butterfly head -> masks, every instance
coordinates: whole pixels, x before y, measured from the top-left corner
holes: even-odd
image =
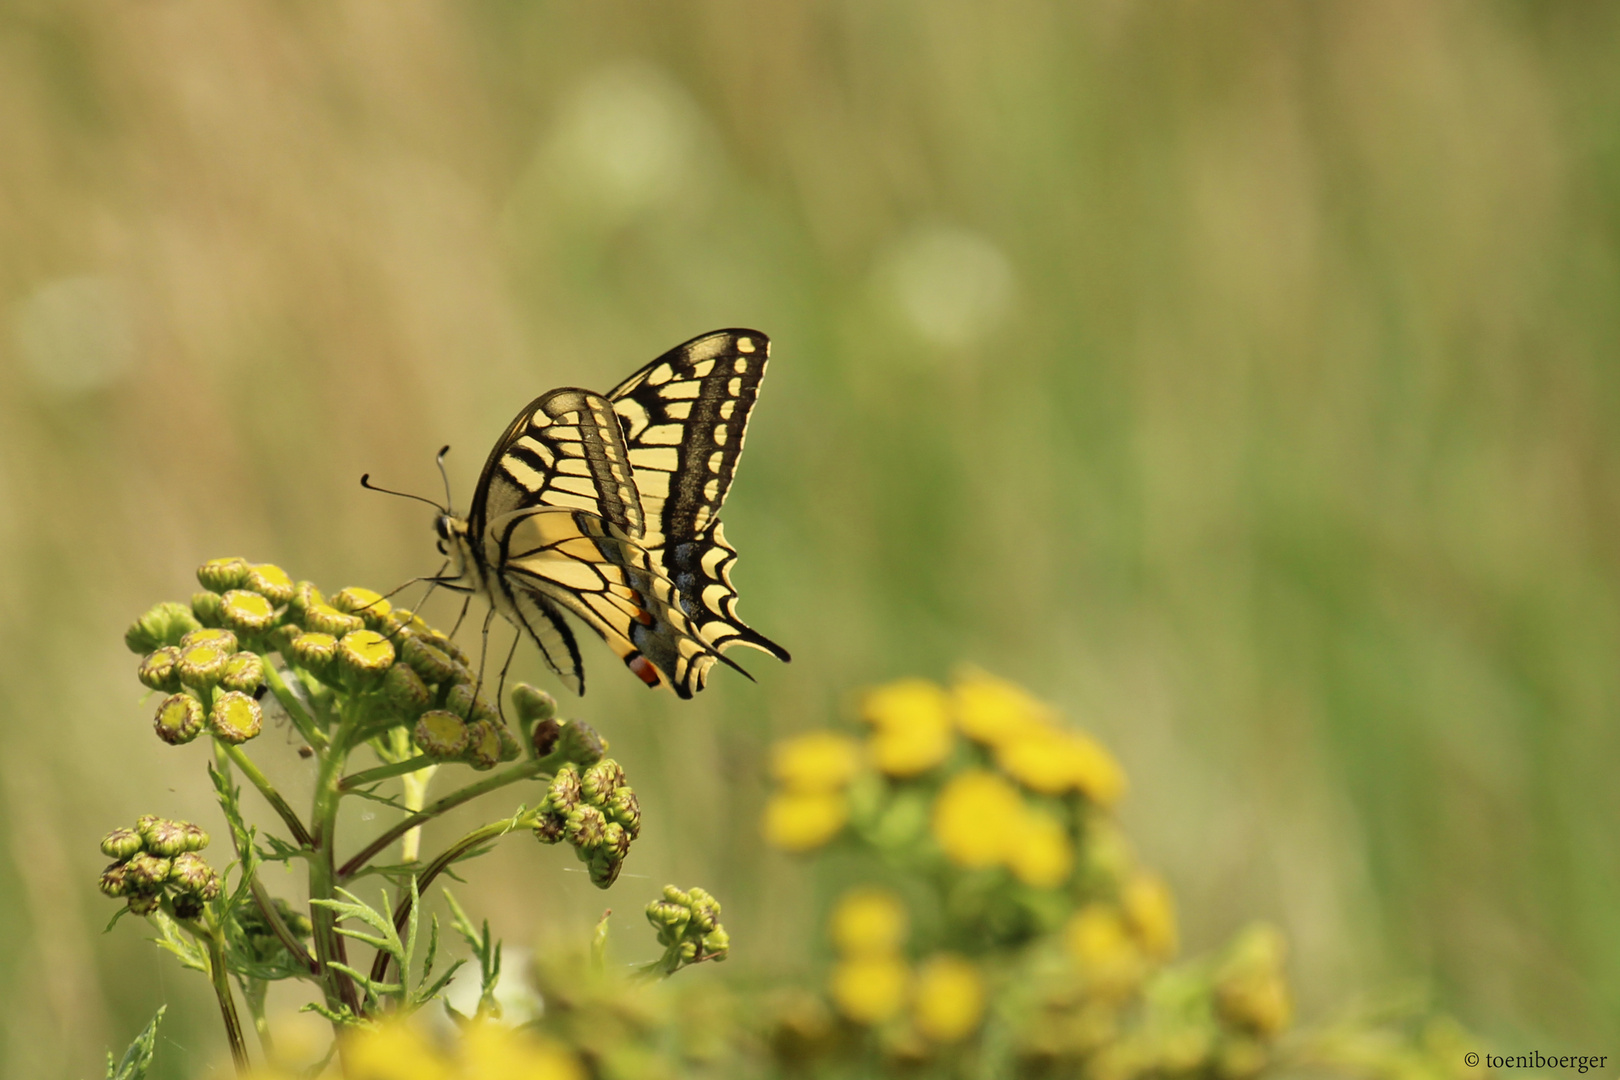
[[[444,510],[435,517],[434,530],[438,538],[436,545],[440,553],[451,559],[457,577],[463,576],[471,561],[471,549],[468,524],[466,520],[455,515],[452,511]]]

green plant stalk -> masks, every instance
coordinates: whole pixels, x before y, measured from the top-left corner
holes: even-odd
[[[210,925],[205,938],[209,963],[210,979],[220,1007],[230,1049],[238,1076],[246,1076],[250,1069],[250,1065],[244,1033],[231,991],[226,965],[225,948],[222,928]]]
[[[428,768],[434,764],[434,760],[426,755],[416,755],[404,761],[389,763],[348,775],[341,780],[340,787],[346,793],[376,782],[398,776],[404,776]]]
[[[280,671],[266,658],[264,668],[266,681],[277,700],[288,713],[300,733],[313,748],[325,748],[329,739],[304,709],[303,704],[286,684]]]
[[[403,794],[403,803],[411,813],[420,812],[425,805],[427,789],[432,777],[437,770],[437,765],[419,771],[405,774],[402,778]],[[417,826],[404,834],[401,840],[401,858],[404,863],[416,862],[420,853],[421,827]]]
[[[385,831],[337,870],[337,881],[347,881],[362,869],[368,861],[406,833],[454,807],[507,785],[542,774],[554,766],[554,758],[525,761],[460,789],[439,799]]]
[[[268,1061],[273,1061],[275,1057],[273,1037],[268,1024],[264,1006],[269,983],[259,979],[247,979],[242,982],[243,997],[251,1016],[262,1053]]]
[[[297,844],[306,849],[314,846],[314,841],[309,832],[290,805],[282,797],[269,779],[251,760],[239,745],[228,743],[216,738],[216,743],[230,760],[255,787],[281,818]]]
[[[440,853],[416,875],[416,894],[421,897],[437,876],[467,852],[485,843],[499,838],[509,832],[533,827],[538,819],[537,812],[529,811],[517,817],[494,822],[468,833]],[[396,932],[402,932],[409,918],[412,906],[408,892],[402,897],[393,914]],[[370,973],[374,983],[386,980],[390,959],[389,953],[379,950]],[[403,972],[400,979],[403,983],[408,974]]]
[[[280,943],[305,966],[310,975],[318,977],[320,973],[320,964],[291,932],[274,905],[273,900],[255,875],[249,886],[256,904]]]
[[[340,781],[348,750],[348,737],[353,718],[346,716],[329,744],[319,757],[320,765],[313,801],[312,822],[317,831],[313,856],[309,861],[309,899],[334,900],[338,878],[334,865],[336,819],[342,796]],[[349,976],[331,966],[333,961],[347,962],[342,940],[337,933],[335,914],[325,905],[311,904],[310,916],[313,926],[313,940],[328,1008],[335,1011],[346,1006],[355,1017],[362,1013],[357,989]]]

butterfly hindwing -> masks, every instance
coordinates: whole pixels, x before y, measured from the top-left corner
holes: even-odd
[[[541,640],[524,609],[529,604],[548,616],[563,608],[590,625],[631,668],[642,674],[636,660],[643,657],[667,677],[679,696],[688,697],[703,685],[708,670],[719,656],[675,603],[674,585],[654,569],[644,548],[618,528],[593,513],[549,507],[535,507],[509,513],[490,522],[485,539],[491,564],[501,566],[500,584],[532,635]],[[582,690],[583,678],[576,652],[571,653],[572,670],[564,671],[541,639],[542,650],[557,671]]]
[[[735,613],[737,595],[728,575],[737,553],[725,543],[717,520],[743,448],[746,428],[768,361],[769,339],[757,330],[733,329],[708,333],[674,348],[625,380],[607,395],[622,422],[635,484],[641,500],[645,524],[641,541],[658,570],[677,585],[681,607],[707,642],[722,651],[733,644],[747,644],[787,661],[788,653],[741,622]]]

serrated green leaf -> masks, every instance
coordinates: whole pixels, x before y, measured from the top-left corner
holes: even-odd
[[[160,1007],[146,1027],[131,1043],[120,1060],[115,1063],[109,1052],[106,1080],[145,1080],[154,1056],[157,1031],[166,1011],[167,1005]]]

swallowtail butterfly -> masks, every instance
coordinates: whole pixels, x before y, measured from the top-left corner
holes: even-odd
[[[718,517],[743,447],[746,424],[767,365],[767,336],[745,328],[713,331],[673,348],[604,395],[577,388],[554,389],[531,402],[512,421],[487,458],[466,519],[446,510],[434,525],[454,572],[436,580],[460,592],[481,594],[537,645],[548,664],[575,693],[584,693],[583,666],[564,611],[590,626],[649,687],[666,681],[682,699],[702,689],[716,661],[743,670],[723,654],[734,645],[752,646],[787,662],[788,651],[751,629],[736,614],[737,594],[729,575],[737,554],[724,537]]]

